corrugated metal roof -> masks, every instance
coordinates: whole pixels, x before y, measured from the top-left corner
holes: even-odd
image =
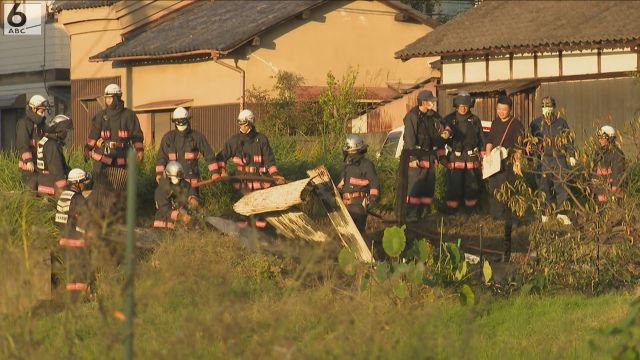
[[[640,44],[640,1],[484,1],[482,4],[460,15],[397,52],[395,56],[404,60],[417,57],[456,55],[474,55],[513,52],[517,53],[535,51],[592,49],[597,47],[634,46]]]

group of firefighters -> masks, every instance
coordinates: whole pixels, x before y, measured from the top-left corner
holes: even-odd
[[[512,115],[512,101],[507,97],[500,97],[496,109],[497,118],[493,122],[482,121],[471,112],[473,100],[470,94],[461,92],[452,100],[455,111],[442,118],[435,109],[436,98],[430,90],[418,93],[418,103],[404,118],[404,150],[409,151],[406,206],[409,222],[423,219],[433,201],[437,165],[445,166],[448,172],[446,199],[447,207],[453,211],[461,207],[472,208],[477,205],[482,181],[480,172],[482,158],[496,147],[504,154],[500,171],[488,178],[492,216],[505,222],[505,255],[508,260],[511,250],[511,230],[514,217],[509,207],[496,199],[495,193],[504,183],[512,183],[520,172],[520,160],[524,153],[537,159],[537,184],[546,195],[546,207],[555,198],[558,210],[567,198],[567,189],[563,178],[556,175],[577,164],[572,139],[564,140],[568,127],[566,120],[558,116],[554,99],[546,96],[542,102],[542,115],[531,123],[532,140],[524,143],[525,133],[522,123]],[[132,148],[140,162],[144,159],[143,133],[136,114],[124,106],[120,86],[111,83],[104,90],[105,108],[94,116],[83,153],[85,161],[94,160],[94,175],[79,168],[70,169],[63,154],[63,147],[70,137],[73,121],[66,115],[57,115],[49,119],[44,115],[50,108],[48,101],[38,94],[30,98],[26,111],[26,116],[18,122],[16,145],[19,151],[19,165],[25,187],[42,195],[58,197],[55,222],[61,229],[60,247],[71,270],[65,288],[71,291],[86,291],[89,286],[88,272],[83,267],[86,250],[87,219],[83,219],[87,201],[82,193],[95,176],[94,193],[101,193],[116,199],[122,196],[126,179],[127,153]],[[153,226],[159,228],[174,228],[177,223],[191,223],[193,212],[200,204],[199,186],[225,179],[230,181],[236,190],[245,193],[284,183],[284,178],[279,175],[275,157],[267,137],[255,129],[255,115],[249,110],[242,110],[238,117],[239,132],[227,140],[219,153],[214,152],[203,134],[192,128],[189,110],[179,107],[172,112],[171,120],[176,127],[163,136],[159,146],[155,169],[158,186],[155,191],[156,214]],[[366,158],[367,145],[359,135],[348,135],[343,149],[344,169],[338,185],[343,201],[359,230],[364,233],[369,208],[379,197],[380,185],[374,164]],[[616,144],[616,132],[611,126],[603,126],[598,132],[600,146],[593,171],[594,192],[598,202],[605,202],[611,194],[620,193],[625,156]],[[239,226],[267,227],[266,220],[259,218],[244,218],[237,222]],[[210,178],[202,181],[198,161],[202,156],[206,162]],[[228,176],[225,166],[230,159],[236,165],[235,176]],[[572,223],[565,213],[557,212],[557,219],[566,224]],[[541,220],[548,221],[546,211]]]
[[[443,118],[435,110],[437,99],[430,90],[419,92],[417,99],[418,105],[409,111],[404,119],[404,151],[410,151],[406,201],[408,221],[420,221],[432,203],[435,190],[436,166],[441,165],[447,169],[446,204],[451,213],[463,206],[471,209],[477,205],[482,181],[481,165],[484,157],[489,155],[494,149],[499,149],[500,166],[498,171],[487,178],[487,185],[490,195],[490,214],[495,219],[504,221],[504,257],[507,262],[511,254],[511,236],[513,224],[516,220],[512,211],[503,201],[499,201],[497,194],[504,184],[514,185],[518,175],[522,175],[521,162],[524,157],[533,160],[533,170],[538,188],[545,194],[540,217],[542,222],[547,222],[549,214],[555,214],[558,221],[565,225],[573,224],[566,211],[571,169],[577,165],[576,152],[568,122],[558,113],[555,99],[548,96],[542,99],[542,114],[531,122],[528,134],[520,120],[514,117],[512,100],[506,96],[499,97],[496,107],[496,119],[490,122],[482,121],[471,112],[474,103],[470,93],[460,92],[453,99],[454,111]],[[597,131],[598,147],[594,155],[591,173],[591,189],[597,203],[603,205],[610,197],[622,194],[622,185],[625,162],[624,154],[616,142],[616,131],[611,125],[604,125]]]

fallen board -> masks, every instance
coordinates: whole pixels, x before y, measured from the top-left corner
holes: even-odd
[[[328,240],[328,235],[320,230],[319,226],[303,212],[296,211],[292,211],[281,214],[272,216],[267,216],[266,219],[269,223],[277,229],[279,233],[288,238],[300,238],[312,241],[323,242]]]
[[[234,211],[242,215],[248,216],[270,212],[287,210],[293,206],[301,204],[303,201],[302,194],[311,179],[307,178],[283,185],[271,187],[263,190],[254,191],[244,196],[233,205]]]
[[[308,190],[311,179],[307,178],[290,183],[252,192],[242,197],[239,201],[234,204],[234,210],[241,215],[248,216],[259,214],[263,214],[267,222],[273,226],[281,236],[291,239],[302,239],[317,242],[323,242],[328,240],[329,236],[320,229],[322,228],[310,218],[307,214],[291,207],[303,204],[308,198],[305,194],[305,190]]]
[[[356,226],[342,201],[339,193],[332,180],[325,166],[321,166],[306,172],[311,177],[311,181],[316,187],[317,192],[327,213],[343,244],[352,251],[359,260],[369,263],[374,261],[373,256]]]

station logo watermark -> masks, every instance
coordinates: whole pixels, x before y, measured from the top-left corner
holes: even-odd
[[[4,35],[42,35],[42,25],[43,21],[42,14],[42,4],[38,2],[6,2],[4,0],[2,4],[3,8],[3,23]]]

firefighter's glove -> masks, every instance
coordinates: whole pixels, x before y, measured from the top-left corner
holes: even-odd
[[[275,184],[280,185],[285,184],[286,182],[285,178],[282,176],[278,175],[274,175],[271,177],[275,180]]]
[[[462,156],[462,152],[457,151],[456,150],[455,155],[458,157]]]
[[[378,201],[378,196],[370,196],[368,199],[369,203],[369,207],[372,207],[376,205]]]
[[[451,147],[450,148],[449,144],[445,144],[445,148],[444,146],[445,152],[445,156],[446,156],[453,151]]]
[[[182,214],[181,218],[182,222],[186,224],[190,222],[192,218],[191,217],[189,214],[185,213],[183,214]]]
[[[577,163],[577,161],[575,157],[570,157],[569,159],[569,163],[571,167],[575,167]]]
[[[91,148],[90,150],[89,146],[85,146],[83,152],[83,158],[85,163],[88,162],[91,157]]]
[[[190,208],[192,209],[196,209],[199,207],[199,203],[198,199],[195,196],[191,196],[188,200]]]

